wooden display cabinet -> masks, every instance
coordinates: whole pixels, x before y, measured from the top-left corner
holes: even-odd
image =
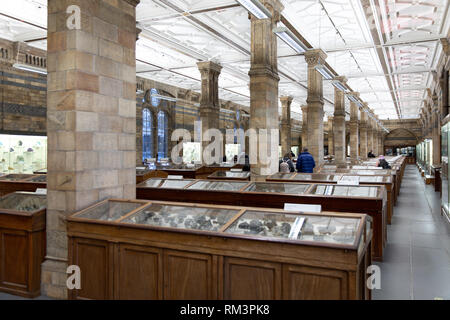
[[[304,183],[270,182],[257,182],[206,180],[191,180],[187,181],[179,180],[178,185],[170,188],[165,187],[166,179],[151,179],[137,186],[137,198],[148,200],[192,202],[207,204],[226,205],[237,205],[242,206],[283,209],[286,203],[315,204],[321,205],[324,211],[350,212],[368,214],[373,217],[374,225],[373,258],[382,261],[383,249],[387,239],[387,192],[384,186],[358,186],[352,187],[366,190],[370,187],[376,190],[375,194],[369,197],[361,196],[332,196],[316,195],[310,192],[317,185]]]
[[[356,177],[360,185],[380,185],[385,187],[387,192],[387,223],[391,224],[393,213],[394,215],[394,181],[391,175],[372,176],[343,173],[330,174],[312,173],[313,174],[305,173],[277,173],[270,176],[265,180],[276,182],[289,182],[312,183],[329,183],[336,184],[349,179],[353,179]]]
[[[285,212],[281,210],[201,205],[183,203],[106,200],[71,216],[67,220],[69,243],[69,264],[81,266],[81,289],[69,292],[69,299],[130,299],[201,300],[218,299],[222,300],[323,299],[371,299],[371,294],[366,285],[367,277],[366,270],[371,263],[372,220],[366,215],[325,212],[318,214]],[[299,229],[293,228],[298,223]]]
[[[224,171],[217,171],[207,177],[208,179],[217,180],[229,180],[246,181],[250,181],[251,176],[251,172],[244,172]]]
[[[35,192],[39,188],[46,188],[46,183],[47,175],[17,174],[8,174],[10,175],[0,176],[0,196],[6,195],[6,194],[18,191]]]
[[[137,167],[136,172],[136,184],[138,184],[151,178],[167,178],[168,174],[166,172],[158,170],[155,170],[139,169]]]
[[[169,175],[182,176],[187,179],[194,179],[201,175],[202,174],[203,166],[201,165],[193,165],[191,166],[186,164],[182,164],[178,165],[171,163],[167,165],[157,164],[155,168],[157,170],[165,172]]]
[[[29,298],[40,296],[41,268],[41,264],[45,258],[46,240],[46,196],[27,193],[17,192],[6,195],[0,198],[0,291]]]

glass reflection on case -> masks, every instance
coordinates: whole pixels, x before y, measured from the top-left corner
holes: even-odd
[[[360,219],[331,217],[309,216],[306,220],[299,237],[299,240],[343,244],[351,244],[355,242],[356,234],[360,223]]]
[[[122,222],[128,223],[166,227],[181,229],[185,229],[209,231],[218,231],[232,218],[240,211],[234,210],[212,208],[205,208],[158,204],[153,204],[127,218]]]
[[[169,179],[164,181],[160,188],[178,189],[182,189],[195,180],[182,179],[178,180],[174,180]]]
[[[159,186],[163,180],[161,179],[149,179],[140,184],[142,185],[140,186],[151,188],[155,188]]]
[[[287,180],[291,179],[295,174],[296,173],[276,173],[272,175],[271,174],[270,179]]]
[[[193,190],[201,190],[224,191],[238,191],[240,190],[247,185],[247,182],[241,182],[231,181],[227,182],[223,181],[216,181],[200,180],[188,187],[188,189]]]
[[[110,200],[99,205],[94,207],[87,211],[77,216],[77,217],[96,220],[107,221],[114,221],[124,216],[134,210],[142,206],[142,203],[132,202],[126,202]]]
[[[38,195],[30,193],[23,193],[15,192],[17,193],[12,193],[0,198],[0,208],[3,209],[18,211],[29,212],[37,211],[45,208],[47,204],[46,197],[45,195]]]
[[[248,186],[244,191],[251,192],[274,193],[298,194],[303,194],[307,190],[310,185],[306,185],[293,183],[273,183],[255,182]]]

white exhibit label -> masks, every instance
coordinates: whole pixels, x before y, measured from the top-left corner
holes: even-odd
[[[230,169],[231,172],[243,172],[243,169]]]
[[[321,205],[301,204],[284,203],[284,209],[285,211],[296,212],[304,212],[317,213],[321,213],[322,210]]]
[[[182,180],[183,178],[183,176],[181,175],[168,175],[167,179],[174,180]]]
[[[35,194],[47,195],[47,189],[39,188],[35,191]]]

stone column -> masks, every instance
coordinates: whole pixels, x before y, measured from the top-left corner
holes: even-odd
[[[307,146],[307,105],[303,105],[302,107],[301,105],[302,115],[302,126],[301,137],[302,141],[301,148],[299,151],[300,153],[303,149],[303,148]]]
[[[324,162],[324,150],[323,146],[324,142],[323,133],[323,118],[324,114],[323,107],[324,103],[323,96],[323,76],[314,68],[319,64],[325,64],[325,60],[327,56],[324,51],[318,49],[313,50],[308,50],[305,54],[305,58],[308,65],[308,86],[307,99],[308,109],[307,113],[308,117],[308,124],[307,137],[308,143],[307,147],[314,158],[316,162],[316,169]]]
[[[293,97],[288,96],[286,97],[281,97],[280,99],[282,108],[281,127],[281,140],[282,152],[282,156],[291,151],[291,104],[293,100]]]
[[[380,155],[384,155],[385,154],[384,147],[384,130],[382,129],[381,128],[378,132],[378,151]]]
[[[372,119],[368,114],[367,123],[367,152],[373,151],[373,123]]]
[[[374,155],[378,156],[378,139],[377,141],[378,133],[378,129],[379,131],[378,125],[375,119],[372,119],[372,129],[373,127],[372,134],[372,146]]]
[[[432,114],[432,137],[433,149],[433,153],[432,158],[433,156],[433,165],[438,167],[441,163],[441,149],[440,132],[441,134],[440,125],[440,114],[439,110],[440,108],[437,95],[433,95],[432,100],[433,105]]]
[[[197,65],[201,75],[201,95],[199,112],[202,125],[202,135],[210,129],[215,129],[219,130],[220,126],[219,119],[220,112],[219,93],[219,89],[218,82],[222,67],[218,64],[211,61],[204,62],[198,62]],[[212,141],[202,141],[202,159],[205,164],[206,159],[203,159],[203,149],[207,147]],[[223,154],[219,154],[219,162],[222,161]],[[223,141],[223,145],[220,151],[223,152],[225,142]]]
[[[261,0],[262,4],[272,13],[272,18],[266,19],[258,19],[251,14],[251,64],[249,73],[250,79],[250,129],[258,133],[263,133],[262,129],[267,130],[267,143],[263,143],[259,139],[258,144],[250,143],[250,150],[251,172],[257,175],[269,175],[278,172],[278,138],[276,143],[271,143],[273,130],[279,130],[278,99],[278,84],[280,79],[278,74],[277,57],[277,36],[272,31],[280,20],[280,13],[284,8],[279,0]]]
[[[327,120],[328,136],[328,154],[330,155],[334,155],[335,151],[334,150],[334,141],[333,122],[333,116],[328,116]]]
[[[350,121],[349,125],[350,131],[350,155],[351,161],[352,163],[356,163],[358,162],[359,154],[359,110],[357,105],[355,102],[351,102],[350,105]],[[359,96],[358,92],[357,94],[356,92],[355,97]]]
[[[368,150],[368,134],[367,130],[368,128],[368,124],[367,120],[368,116],[366,112],[362,111],[361,110],[360,129],[359,127],[360,133],[360,157],[364,160],[368,159],[367,158]]]
[[[345,96],[344,92],[336,88],[334,90],[334,116],[333,127],[334,145],[335,161],[338,166],[346,164],[346,132],[345,109]],[[344,84],[346,83],[347,79],[341,76],[334,79]]]
[[[48,43],[47,126],[48,136],[47,213],[47,248],[45,261],[42,265],[42,294],[54,298],[67,298],[66,280],[67,276],[68,250],[66,216],[106,198],[119,198],[134,199],[136,188],[136,82],[135,57],[136,35],[136,7],[138,0],[127,0],[105,1],[98,0],[84,1],[75,1],[81,10],[81,29],[74,26],[70,30],[66,23],[69,16],[66,12],[67,8],[74,4],[74,0],[48,0]]]

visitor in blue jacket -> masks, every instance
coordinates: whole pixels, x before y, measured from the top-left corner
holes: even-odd
[[[304,148],[302,153],[300,155],[297,160],[296,168],[298,172],[307,173],[313,173],[313,169],[315,168],[315,162],[313,156],[309,153],[307,148]]]

